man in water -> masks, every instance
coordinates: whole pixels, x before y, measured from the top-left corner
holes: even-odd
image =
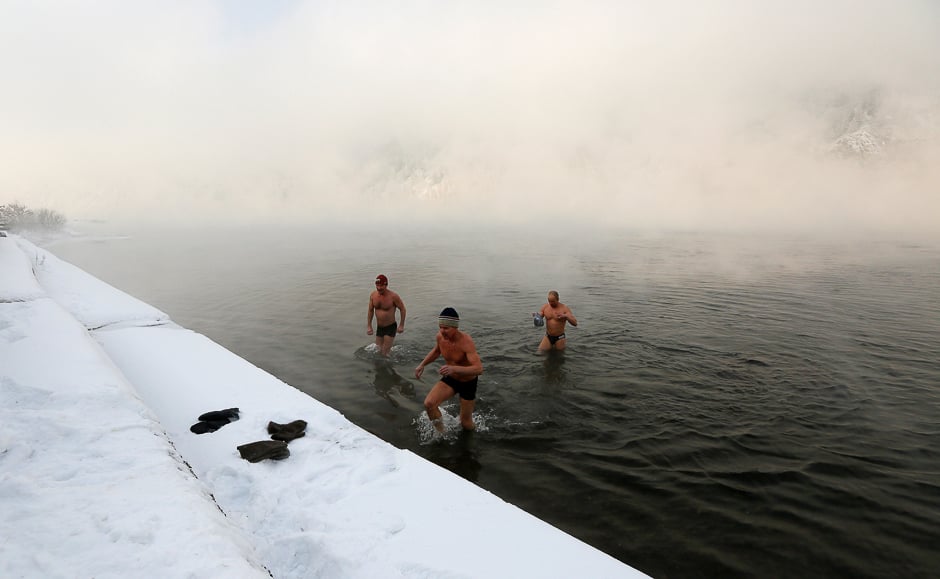
[[[458,330],[459,316],[454,308],[448,307],[443,310],[439,317],[439,331],[436,336],[436,345],[416,368],[415,373],[416,378],[420,379],[427,365],[442,356],[446,364],[439,369],[440,378],[428,394],[424,402],[427,414],[432,423],[438,431],[443,431],[442,415],[439,409],[440,404],[459,393],[460,399],[460,423],[465,430],[472,430],[476,427],[471,416],[474,409],[478,378],[483,371],[483,366],[472,339],[469,335]]]
[[[564,350],[566,345],[566,337],[565,333],[566,325],[569,321],[573,327],[578,325],[577,319],[567,306],[559,301],[559,293],[553,290],[548,293],[548,303],[544,304],[536,315],[545,321],[546,333],[538,347],[539,351],[547,351],[553,349]]]
[[[375,283],[376,289],[370,294],[367,318],[367,335],[373,335],[372,322],[374,314],[376,320],[375,343],[383,356],[388,356],[393,344],[396,334],[404,332],[405,327],[406,309],[402,300],[396,292],[388,289],[388,279],[385,275],[381,274],[376,277]],[[400,322],[396,322],[395,312],[397,308],[400,312]]]

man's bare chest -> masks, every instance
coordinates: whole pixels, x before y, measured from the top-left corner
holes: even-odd
[[[466,354],[462,348],[458,344],[446,341],[441,339],[440,343],[441,355],[449,364],[459,364],[466,360]]]
[[[391,296],[375,296],[373,299],[373,308],[381,310],[388,310],[394,308],[394,302]]]

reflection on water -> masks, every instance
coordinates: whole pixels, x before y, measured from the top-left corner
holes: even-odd
[[[425,458],[438,465],[449,470],[470,481],[476,483],[483,468],[476,442],[477,432],[460,429],[456,436],[448,440],[443,439],[432,445],[426,447]]]
[[[413,383],[399,375],[388,360],[374,360],[374,380],[373,384],[377,395],[386,400],[395,407],[398,408],[402,406],[401,397],[410,400],[414,400],[415,396],[415,388]]]
[[[542,354],[544,357],[543,365],[544,375],[544,384],[552,386],[563,386],[566,380],[567,374],[564,367],[565,357],[565,351],[549,350]]]

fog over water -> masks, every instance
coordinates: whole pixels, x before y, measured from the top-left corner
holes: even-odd
[[[696,229],[786,229],[937,232],[940,219],[940,5],[932,1],[646,2],[377,2],[229,1],[105,2],[6,2],[0,8],[0,62],[5,76],[0,98],[0,203],[15,201],[57,209],[72,218],[253,223],[364,221],[380,218],[525,222],[556,215],[569,223]]]

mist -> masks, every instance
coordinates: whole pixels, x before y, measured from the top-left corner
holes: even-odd
[[[644,228],[912,232],[940,232],[940,5],[929,0],[876,1],[548,2],[335,2],[269,1],[103,2],[9,2],[0,7],[0,63],[5,76],[0,97],[0,201],[55,209],[74,219],[145,220],[166,223],[302,223],[389,220],[446,223],[553,223]]]

